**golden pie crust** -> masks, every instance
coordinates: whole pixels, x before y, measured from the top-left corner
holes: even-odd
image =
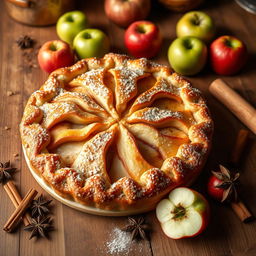
[[[28,161],[34,172],[42,177],[44,181],[57,193],[63,197],[73,200],[85,205],[110,211],[132,212],[141,212],[153,209],[158,201],[175,187],[182,185],[188,185],[197,177],[205,162],[210,148],[213,129],[213,123],[206,103],[198,89],[193,88],[189,82],[175,73],[168,67],[154,63],[143,58],[139,59],[132,59],[127,56],[110,53],[100,59],[92,58],[82,60],[70,67],[58,69],[52,73],[42,87],[31,95],[25,108],[20,127],[22,142]]]

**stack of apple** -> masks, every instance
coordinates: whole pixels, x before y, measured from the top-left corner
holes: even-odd
[[[55,69],[71,65],[74,63],[74,50],[78,58],[101,57],[108,52],[110,47],[110,43],[108,38],[105,33],[98,29],[88,28],[88,20],[86,16],[83,12],[79,11],[73,11],[63,14],[59,19],[57,23],[56,29],[58,35],[61,40],[57,40],[49,41],[44,44],[39,51],[38,56],[38,61],[41,68],[45,71],[49,73],[55,70]]]
[[[192,11],[185,14],[178,22],[176,27],[176,31],[178,38],[173,41],[169,48],[168,53],[169,62],[175,71],[183,75],[194,75],[200,72],[207,62],[207,51],[209,51],[209,58],[212,69],[218,74],[223,75],[231,75],[237,73],[245,64],[247,57],[247,52],[245,44],[240,40],[232,36],[221,36],[212,42],[216,31],[214,23],[211,17],[205,13],[200,11]],[[208,50],[207,49],[207,44],[210,44]]]

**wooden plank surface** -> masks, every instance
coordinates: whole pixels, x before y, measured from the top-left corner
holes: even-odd
[[[0,17],[0,83],[0,161],[11,160],[19,170],[15,176],[15,181],[23,197],[31,186],[42,191],[29,172],[22,154],[18,128],[24,107],[30,94],[39,88],[48,75],[36,67],[31,72],[24,67],[24,59],[15,42],[18,37],[26,34],[36,39],[39,45],[48,40],[57,39],[54,26],[39,28],[30,27],[19,24],[10,19],[4,10]],[[37,241],[29,240],[29,234],[20,228],[13,234],[5,233],[1,228],[0,233],[0,256],[11,256],[24,255],[28,256],[43,255],[67,256],[72,255],[110,255],[107,243],[115,229],[124,226],[126,222],[126,217],[98,217],[76,211],[53,200],[53,214],[56,230],[51,233],[51,240],[42,239]],[[192,256],[211,255],[245,255],[249,256],[256,255],[256,222],[248,224],[241,223],[230,209],[215,202],[208,198],[211,208],[211,221],[206,231],[200,236],[194,239],[175,241],[167,238],[162,232],[156,219],[154,211],[144,215],[153,228],[150,242],[131,243],[130,253],[121,253],[116,255]],[[241,73],[235,76],[223,78],[244,97],[255,106],[256,100],[256,16],[246,12],[236,5],[234,1],[209,1],[210,3],[200,8],[212,16],[216,22],[219,34],[232,34],[245,41],[251,54],[248,63]],[[205,194],[205,182],[211,170],[216,169],[219,163],[227,162],[238,130],[243,126],[228,110],[209,94],[208,87],[211,81],[217,78],[207,67],[202,73],[190,79],[195,87],[203,91],[207,100],[215,122],[215,130],[212,150],[207,163],[201,176],[193,186],[199,191]],[[87,1],[79,6],[88,16],[91,26],[103,29],[110,37],[112,44],[112,51],[126,53],[123,43],[123,35],[124,31],[108,21],[104,13],[102,1]],[[256,215],[256,143],[255,136],[251,133],[251,140],[242,159],[240,167],[244,198],[252,210]],[[158,24],[164,36],[164,43],[161,53],[154,59],[160,63],[168,64],[166,54],[169,44],[175,37],[175,24],[182,15],[170,12],[155,4],[149,19]],[[2,187],[0,187],[0,227],[2,227],[14,209]],[[15,92],[13,96],[7,97],[7,90]],[[3,11],[4,7],[2,0],[0,6]],[[10,127],[10,130],[4,130],[5,126]],[[13,157],[17,153],[19,157]]]

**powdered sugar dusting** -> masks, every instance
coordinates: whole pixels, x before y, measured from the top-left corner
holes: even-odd
[[[40,108],[43,112],[44,114],[44,118],[43,122],[44,122],[46,126],[51,123],[52,120],[55,120],[63,115],[67,113],[74,112],[77,110],[78,110],[76,105],[72,103],[62,102],[58,102],[56,103],[47,103],[41,106]]]
[[[131,240],[131,235],[128,233],[121,230],[117,228],[114,228],[112,232],[110,234],[110,240],[105,243],[107,254],[105,255],[123,255],[123,256],[127,255],[132,252],[142,253],[143,247],[142,243],[139,243]]]
[[[141,116],[137,116],[138,119],[147,121],[152,122],[157,122],[167,118],[182,119],[183,117],[182,113],[181,113],[177,111],[173,111],[169,110],[161,109],[154,107],[152,108],[147,108],[143,113]],[[136,115],[136,112],[135,113]]]
[[[165,80],[161,80],[152,88],[145,92],[137,98],[136,103],[139,104],[145,103],[151,101],[151,100],[153,97],[155,95],[161,92],[164,93],[175,93],[174,87],[166,81]]]
[[[56,97],[55,98],[56,101],[61,100],[69,100],[73,98],[78,98],[84,101],[90,108],[95,109],[102,110],[102,108],[98,105],[88,96],[82,93],[77,92],[73,92],[65,91],[61,93]]]
[[[124,67],[115,67],[117,68],[113,69],[118,71],[120,76],[118,77],[120,84],[120,89],[119,94],[120,92],[121,97],[130,97],[131,94],[137,89],[136,86],[136,79],[144,74],[143,70],[139,69],[131,69]]]
[[[35,147],[40,148],[49,138],[49,134],[46,129],[41,126],[37,124],[33,124],[33,125],[27,127],[23,129],[23,134],[26,139],[26,143],[25,147],[27,148],[30,147],[34,150],[37,148]]]
[[[76,169],[78,173],[83,173],[88,177],[98,174],[99,174],[103,173],[104,165],[104,159],[103,161],[104,154],[104,150],[108,142],[111,140],[112,136],[112,132],[103,132],[96,135],[96,136],[86,143],[84,145],[79,155],[75,161],[72,167]]]
[[[95,95],[98,95],[105,98],[109,95],[110,92],[108,88],[104,85],[103,81],[104,69],[102,68],[100,69],[94,70],[88,71],[88,72],[81,75],[77,78],[78,80],[82,81],[82,85],[83,84],[89,88]]]

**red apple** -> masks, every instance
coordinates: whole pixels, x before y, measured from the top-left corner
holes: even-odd
[[[212,197],[218,201],[222,201],[224,190],[223,188],[219,187],[219,186],[224,182],[216,177],[217,176],[212,175],[209,179],[207,187],[208,194],[212,196]]]
[[[74,62],[74,57],[73,52],[68,44],[60,40],[52,40],[54,41],[49,41],[43,44],[43,45],[40,49],[38,55],[38,61],[41,68],[43,70],[49,73],[59,68],[72,65]]]
[[[109,19],[115,23],[116,24],[122,27],[126,27],[130,25],[131,23],[135,21],[144,19],[148,16],[150,9],[151,5],[151,1],[149,0],[105,0],[105,12]]]
[[[202,195],[195,191],[189,188],[184,187],[180,187],[171,191],[168,198],[161,200],[158,204],[156,208],[156,215],[161,225],[163,232],[169,237],[173,239],[179,239],[189,237],[193,237],[201,233],[206,227],[208,223],[210,211],[208,203]]]
[[[126,31],[124,41],[125,39],[125,45],[130,53],[132,55],[137,58],[143,57],[148,58],[150,58],[156,56],[159,51],[161,47],[162,41],[162,37],[160,32],[158,28],[154,23],[147,21],[138,21],[131,24]]]
[[[210,48],[210,59],[211,65],[213,69],[217,74],[222,75],[231,75],[237,73],[244,65],[247,59],[247,50],[245,44],[240,40],[232,36],[221,36],[211,43]]]
[[[238,179],[240,175],[238,174],[240,173],[232,173],[225,167],[221,165],[219,166],[221,171],[214,172],[213,170],[212,174],[209,179],[207,186],[207,190],[209,195],[218,201],[224,202],[223,201],[236,198],[237,196],[235,187],[237,186]]]

